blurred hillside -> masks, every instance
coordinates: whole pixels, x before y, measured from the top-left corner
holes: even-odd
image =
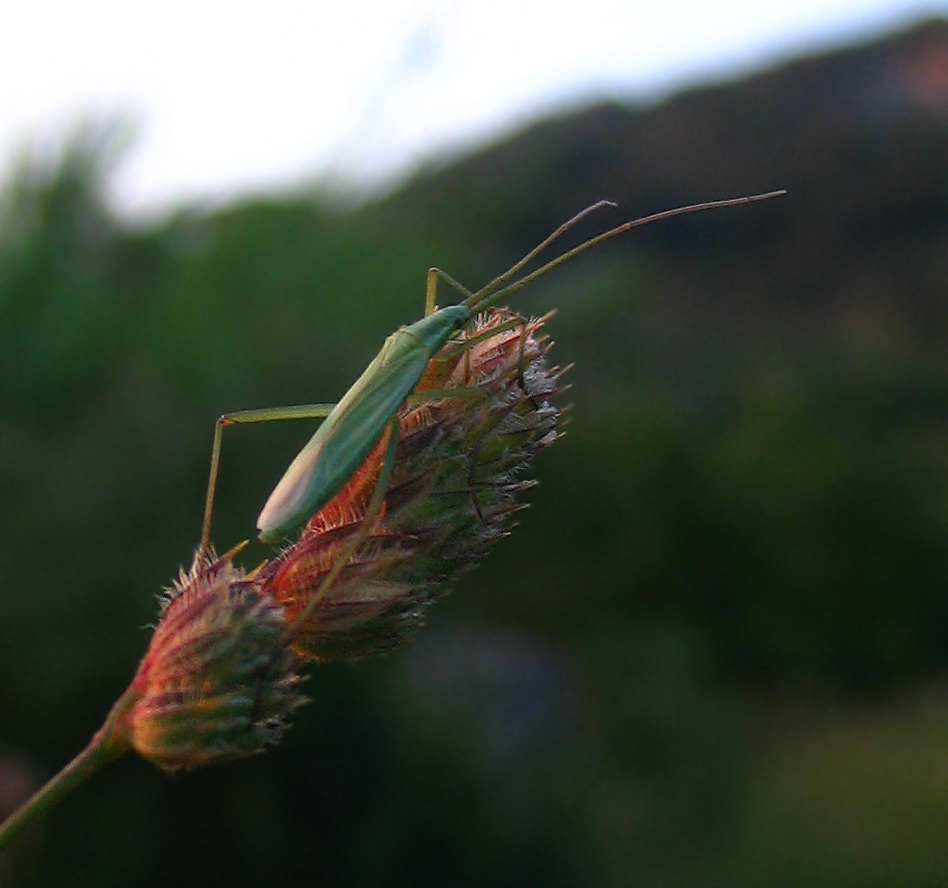
[[[521,311],[560,310],[552,325],[559,363],[575,362],[569,434],[545,455],[522,527],[441,605],[413,646],[373,662],[320,666],[306,686],[313,699],[280,749],[258,759],[170,780],[139,761],[123,762],[85,787],[0,866],[0,884],[204,884],[208,864],[228,884],[464,885],[933,886],[946,884],[948,673],[948,299],[948,23],[934,22],[875,44],[797,62],[740,82],[701,87],[650,109],[608,104],[550,121],[415,180],[387,200],[340,214],[315,193],[206,211],[187,207],[149,231],[121,225],[102,203],[117,144],[107,130],[82,129],[56,162],[28,156],[8,174],[0,206],[0,533],[0,774],[47,775],[75,754],[129,679],[146,645],[157,592],[189,560],[198,538],[213,422],[226,409],[337,399],[394,328],[421,315],[425,269],[434,263],[473,288],[505,269],[579,209],[603,197],[619,201],[571,232],[572,242],[629,217],[698,201],[787,187],[779,201],[676,219],[622,237],[560,269],[515,298]],[[286,423],[228,433],[213,538],[223,548],[251,535],[258,507],[310,429]],[[254,543],[245,564],[267,557]]]
[[[549,230],[550,219],[567,218],[578,208],[605,196],[620,203],[624,215],[711,198],[786,187],[791,198],[762,212],[692,217],[636,233],[633,243],[614,243],[608,249],[626,256],[631,248],[643,254],[671,300],[684,303],[687,315],[753,324],[772,339],[767,346],[795,351],[813,339],[832,350],[872,348],[876,339],[899,335],[898,343],[939,352],[948,313],[943,295],[947,270],[941,249],[946,225],[945,124],[948,108],[948,23],[937,21],[892,39],[802,61],[739,82],[695,89],[649,110],[617,104],[597,106],[562,119],[544,122],[504,144],[463,160],[412,185],[394,204],[455,215],[515,256],[536,242]]]
[[[792,64],[745,81],[695,90],[649,110],[607,105],[540,125],[503,144],[418,181],[394,201],[394,213],[441,214],[446,231],[464,224],[471,255],[501,269],[535,243],[560,219],[603,196],[620,202],[622,216],[713,198],[786,187],[789,197],[753,209],[691,216],[643,229],[560,272],[544,285],[544,299],[559,307],[571,359],[576,360],[577,411],[596,412],[600,437],[638,440],[642,420],[664,423],[693,471],[713,487],[703,502],[716,504],[691,532],[708,546],[698,574],[680,582],[695,553],[642,585],[643,560],[654,554],[618,545],[630,558],[626,575],[640,609],[644,594],[721,622],[729,652],[750,652],[752,665],[774,661],[774,639],[751,639],[764,622],[799,624],[808,640],[788,639],[784,668],[825,671],[846,682],[885,680],[888,645],[903,645],[905,654],[942,663],[945,652],[942,545],[927,537],[941,506],[941,435],[946,414],[948,170],[948,24],[936,21],[890,40]],[[642,472],[616,465],[628,502],[609,504],[628,520],[641,509]],[[694,516],[695,479],[669,463],[667,473],[692,487],[683,508]],[[650,513],[636,530],[647,535],[666,523]],[[925,639],[903,624],[913,608]],[[491,272],[482,266],[461,279],[480,282]],[[756,615],[762,595],[776,611]],[[667,490],[655,489],[655,498],[670,508]]]

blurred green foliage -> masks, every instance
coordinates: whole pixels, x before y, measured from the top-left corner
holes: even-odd
[[[937,681],[948,669],[948,458],[948,366],[897,323],[874,322],[871,305],[843,341],[815,327],[807,291],[793,304],[778,266],[761,271],[791,224],[781,207],[761,206],[624,240],[556,272],[516,302],[525,311],[557,309],[555,359],[573,363],[572,422],[563,441],[543,455],[524,525],[443,603],[413,646],[376,661],[321,666],[306,685],[312,699],[282,747],[261,758],[170,779],[137,760],[114,765],[65,803],[0,869],[9,884],[206,884],[208,871],[221,884],[652,886],[935,886],[948,880],[948,787],[942,779],[948,717]],[[145,230],[118,222],[103,205],[114,155],[106,130],[83,130],[53,163],[28,156],[8,178],[0,205],[0,537],[5,555],[0,588],[0,757],[47,776],[78,751],[132,675],[157,610],[154,598],[197,544],[213,421],[228,409],[336,399],[374,354],[386,333],[422,313],[425,268],[437,263],[474,288],[498,273],[571,213],[533,199],[549,168],[474,191],[461,179],[422,180],[387,201],[341,213],[313,195],[177,214]],[[223,548],[251,535],[259,505],[310,429],[283,423],[231,431],[226,438],[213,538]],[[746,260],[751,278],[775,286],[723,292],[720,279]],[[244,563],[267,556],[254,542]],[[690,299],[685,277],[708,299]]]

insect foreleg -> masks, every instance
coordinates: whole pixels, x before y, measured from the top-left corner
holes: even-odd
[[[284,420],[325,418],[331,411],[334,405],[330,404],[311,404],[276,408],[268,408],[245,410],[224,414],[216,421],[201,537],[198,558],[203,557],[208,551],[210,539],[210,532],[220,459],[223,429],[228,426],[239,424],[251,424]]]
[[[425,317],[427,317],[435,311],[437,306],[436,295],[438,277],[444,279],[446,283],[453,287],[465,296],[465,301],[473,299],[475,294],[469,290],[445,272],[435,267],[428,268],[426,287],[426,296]]]
[[[464,304],[475,312],[479,307],[491,304],[490,297],[501,291],[510,280],[555,241],[586,216],[604,207],[613,207],[618,206],[613,201],[601,200],[585,208],[563,224],[515,264],[475,293],[473,293],[445,272],[435,267],[428,268],[425,317],[429,316],[436,308],[437,277],[441,277],[465,297]]]

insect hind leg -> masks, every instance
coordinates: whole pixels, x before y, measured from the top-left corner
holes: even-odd
[[[223,414],[216,420],[201,536],[197,557],[200,561],[209,550],[213,508],[219,471],[223,431],[228,426],[240,424],[252,424],[283,420],[304,419],[318,419],[327,417],[335,405],[331,404],[310,404],[276,408],[268,408],[244,410]]]

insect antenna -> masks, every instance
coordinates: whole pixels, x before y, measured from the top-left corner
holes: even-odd
[[[486,307],[486,300],[498,291],[503,292],[504,285],[514,276],[549,246],[576,224],[588,215],[604,207],[614,207],[618,206],[615,202],[607,200],[601,200],[582,210],[560,226],[552,233],[514,265],[465,300],[464,304],[472,308],[472,313],[482,307]]]
[[[765,193],[735,198],[698,203],[655,213],[629,221],[593,237],[563,253],[532,272],[511,283],[505,283],[562,234],[588,214],[604,206],[617,206],[609,201],[600,201],[586,208],[561,226],[522,259],[464,302],[472,314],[496,304],[502,299],[522,289],[541,276],[585,251],[607,240],[631,230],[654,222],[711,209],[725,208],[768,199],[786,194],[786,190],[782,189]]]

